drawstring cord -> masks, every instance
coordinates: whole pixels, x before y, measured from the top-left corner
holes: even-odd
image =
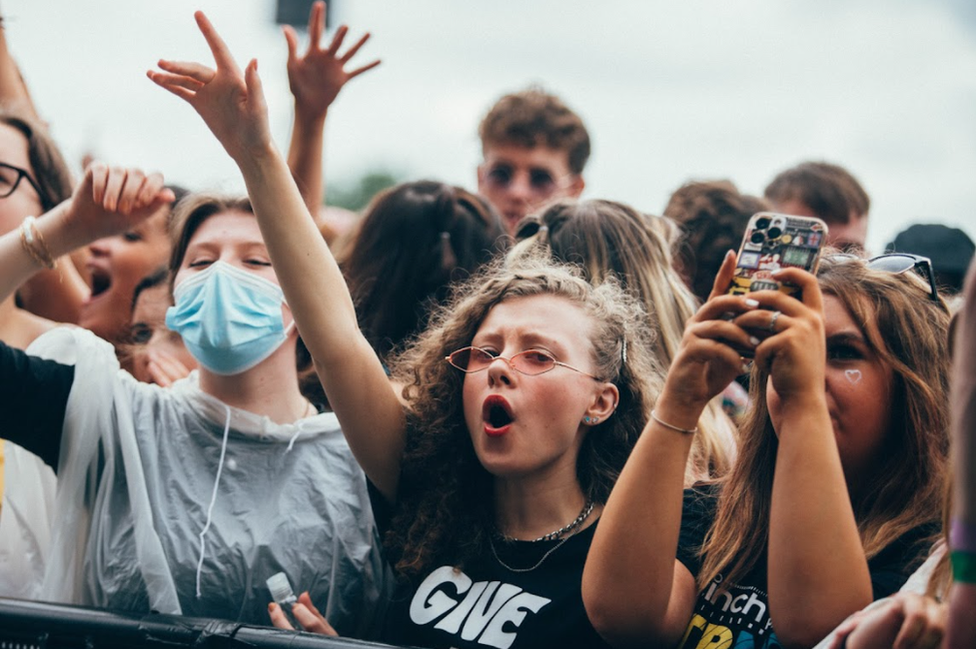
[[[204,527],[199,536],[200,542],[200,555],[197,567],[196,576],[196,597],[201,599],[201,579],[202,567],[205,555],[205,536],[211,525],[212,519],[212,515],[216,499],[226,451],[231,419],[231,412],[230,407],[224,404],[226,412],[226,419],[218,467],[210,503],[208,509],[206,522]]]
[[[296,431],[291,438],[287,448],[286,449],[285,454],[291,451],[294,445],[298,438],[301,434],[303,432],[300,426],[296,426]]]

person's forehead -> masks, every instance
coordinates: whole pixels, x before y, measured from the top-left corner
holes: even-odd
[[[476,331],[476,338],[490,338],[510,336],[521,339],[545,339],[566,347],[589,346],[593,323],[581,305],[561,296],[545,294],[507,298],[492,307]]]
[[[4,123],[0,123],[0,161],[12,165],[20,167],[28,171],[32,171],[29,160],[27,137],[20,131],[14,127]]]
[[[569,155],[567,151],[542,145],[530,147],[515,144],[497,143],[484,146],[484,159],[486,164],[507,164],[514,167],[547,169],[557,175],[564,175],[569,172]]]
[[[163,282],[162,284],[144,289],[138,295],[133,311],[133,321],[137,322],[142,321],[151,321],[155,319],[161,320],[170,304],[169,286]]]
[[[215,214],[205,219],[199,226],[190,239],[189,245],[206,242],[229,243],[238,243],[242,240],[263,244],[263,239],[256,219],[253,214],[237,210],[227,210]]]

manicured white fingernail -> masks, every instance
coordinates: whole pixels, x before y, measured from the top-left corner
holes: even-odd
[[[779,274],[785,269],[781,268],[776,268],[778,269],[772,270],[770,274],[774,276]]]
[[[746,362],[743,362],[741,366],[741,372],[744,374],[750,373],[751,369],[750,363]]]
[[[749,339],[750,343],[754,346],[758,346],[761,342],[757,337],[753,336],[752,335]]]
[[[759,306],[759,302],[753,299],[749,298],[745,299],[745,305],[748,307],[752,308],[756,308]]]

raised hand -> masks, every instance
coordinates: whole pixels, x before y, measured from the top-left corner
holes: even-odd
[[[806,398],[823,392],[826,349],[822,294],[815,276],[798,268],[788,268],[774,273],[777,279],[799,286],[803,297],[802,301],[778,291],[760,291],[750,295],[764,308],[737,317],[735,321],[737,325],[763,339],[755,350],[755,363],[769,369],[771,382],[781,398],[786,399],[795,396]]]
[[[681,344],[668,372],[665,388],[659,401],[658,414],[669,422],[680,425],[682,420],[690,430],[695,426],[699,415],[709,400],[722,391],[742,370],[741,350],[752,350],[759,341],[734,322],[729,320],[728,315],[745,313],[757,309],[758,303],[748,297],[726,295],[725,290],[730,282],[735,265],[735,254],[729,251],[720,269],[709,299],[688,322]],[[673,418],[666,419],[665,413]]]
[[[302,55],[298,55],[298,37],[294,29],[289,26],[283,28],[288,47],[287,69],[290,88],[296,103],[296,113],[309,118],[322,118],[340,91],[348,81],[381,64],[379,59],[350,70],[344,68],[371,36],[367,33],[341,55],[337,54],[349,30],[345,25],[339,27],[327,49],[320,48],[320,40],[324,30],[325,2],[319,1],[313,4],[308,24],[309,40],[308,50]]]
[[[240,164],[244,160],[262,156],[273,148],[268,122],[267,107],[257,69],[257,61],[253,58],[242,73],[224,42],[203,12],[198,11],[193,15],[213,54],[216,66],[215,70],[199,63],[159,60],[158,65],[162,72],[148,70],[147,75],[153,82],[186,101],[195,109],[232,158]]]
[[[64,207],[61,239],[65,241],[65,252],[100,238],[117,234],[132,228],[150,216],[161,207],[175,199],[171,190],[164,188],[162,175],[158,173],[147,174],[136,168],[111,167],[97,162],[87,167],[84,178]]]

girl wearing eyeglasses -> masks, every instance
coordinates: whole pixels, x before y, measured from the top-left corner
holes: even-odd
[[[314,360],[315,367],[352,448],[379,495],[373,506],[387,516],[386,549],[401,579],[387,622],[386,639],[401,644],[435,647],[531,647],[602,646],[582,607],[579,579],[595,526],[616,476],[643,425],[659,374],[649,355],[641,309],[610,282],[596,289],[572,273],[529,262],[464,287],[396,366],[408,407],[402,407],[378,358],[357,325],[354,306],[335,261],[320,239],[282,160],[271,142],[256,61],[241,72],[208,20],[199,12],[196,19],[215,56],[217,68],[163,61],[149,78],[193,105],[241,169],[283,289]],[[304,595],[292,612],[304,629],[321,630],[326,621]],[[274,624],[288,626],[279,607],[271,607]]]
[[[736,260],[730,251],[718,275],[710,299],[691,320],[654,412],[608,503],[584,575],[584,603],[601,634],[613,643],[686,648],[812,646],[848,615],[897,590],[922,560],[938,535],[947,451],[948,309],[908,264],[894,268],[856,259],[826,260],[817,278],[797,269],[782,270],[778,278],[801,286],[802,301],[769,290],[740,297],[725,295]],[[742,369],[742,349],[753,350],[752,407],[742,428],[738,460],[728,477],[682,492],[682,471],[703,405]]]

